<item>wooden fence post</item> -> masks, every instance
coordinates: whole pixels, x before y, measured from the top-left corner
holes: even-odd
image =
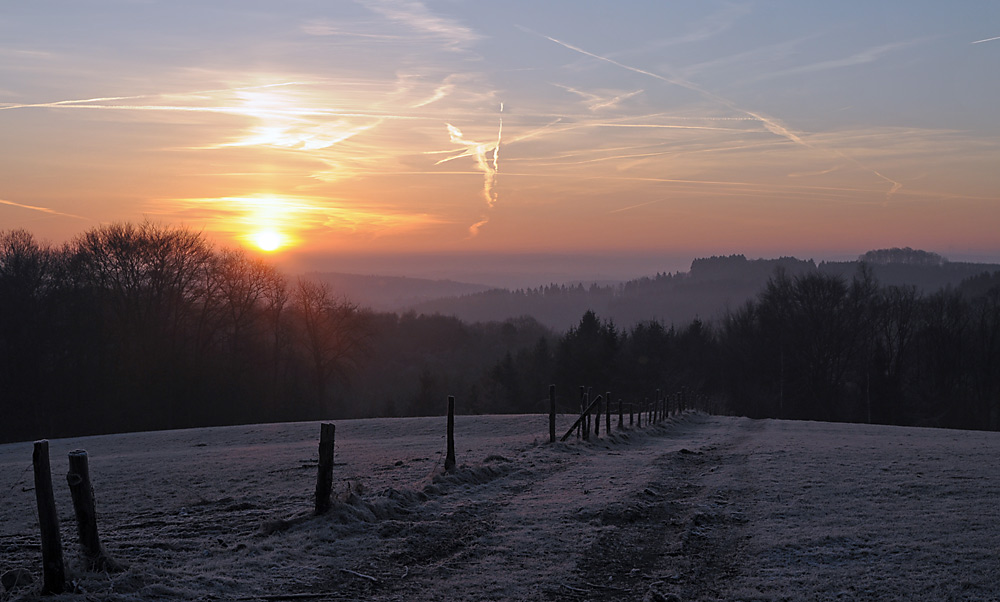
[[[629,418],[630,416],[629,425],[630,427],[634,426],[634,410],[633,403],[629,402]]]
[[[619,431],[624,429],[623,415],[623,402],[622,398],[619,398],[618,403],[618,427]]]
[[[319,515],[329,511],[331,504],[335,443],[335,424],[322,422],[319,445],[319,458],[315,499],[315,514]]]
[[[43,568],[43,577],[42,594],[58,594],[64,592],[65,582],[65,574],[58,517],[52,487],[48,440],[34,441],[33,455],[34,481],[39,522]]]
[[[606,434],[610,435],[611,431],[611,417],[612,409],[611,400],[612,400],[610,391],[607,391],[605,397],[606,408],[605,419],[605,430]]]
[[[89,570],[116,572],[123,570],[122,566],[107,555],[99,539],[97,528],[95,497],[89,474],[88,453],[84,450],[69,451],[69,470],[67,477],[76,516],[78,534],[85,562]]]
[[[641,428],[642,426],[642,415],[644,410],[644,406],[640,402],[639,407],[637,413],[637,428]]]
[[[582,384],[579,388],[579,393],[580,415],[582,416],[586,407],[586,389]],[[582,435],[583,424],[581,423],[577,430],[577,439],[581,439]]]
[[[446,471],[453,471],[456,465],[454,431],[454,420],[455,400],[454,396],[448,396],[447,438],[447,452],[444,466]]]
[[[549,388],[549,425],[550,443],[554,443],[556,440],[556,399],[555,386],[553,383]]]
[[[600,403],[601,399],[599,395],[592,403],[588,405],[560,440],[564,442],[572,435],[573,431],[578,429],[581,424],[585,421],[585,417],[590,413],[595,404]]]
[[[602,403],[598,402],[595,409],[594,416],[594,434],[595,438],[599,436],[600,427],[601,419],[601,413]]]

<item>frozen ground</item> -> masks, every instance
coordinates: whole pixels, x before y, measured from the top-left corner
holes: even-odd
[[[1000,600],[1000,434],[838,424],[752,420],[691,414],[660,425],[596,440],[547,445],[547,418],[536,416],[457,417],[458,471],[442,475],[444,418],[362,420],[338,422],[335,488],[339,502],[328,516],[311,517],[319,427],[317,423],[246,426],[51,441],[52,468],[66,556],[79,592],[51,598],[57,600],[616,600]],[[20,566],[36,574],[36,588],[0,594],[0,600],[37,599],[40,562],[29,444],[0,445],[0,572]],[[65,481],[68,450],[87,449],[105,548],[130,569],[114,576],[79,572],[72,507]],[[561,416],[560,436],[570,418]]]

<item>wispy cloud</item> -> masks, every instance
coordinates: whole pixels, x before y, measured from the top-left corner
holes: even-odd
[[[441,100],[445,98],[455,91],[456,87],[456,82],[460,77],[453,75],[448,77],[439,85],[435,88],[432,95],[412,105],[413,108],[420,108]]]
[[[801,146],[811,148],[815,148],[799,134],[784,124],[778,119],[757,111],[752,111],[741,107],[732,101],[689,81],[676,77],[669,77],[650,71],[625,64],[614,59],[596,54],[552,37],[523,28],[530,33],[538,35],[570,50],[644,76],[652,78],[696,92],[705,98],[732,110],[760,121],[765,128],[773,134]],[[824,150],[849,161],[858,167],[871,173],[891,185],[886,197],[887,201],[903,187],[901,183],[888,177],[871,167],[837,149],[828,148]],[[876,56],[898,45],[888,45],[857,55],[868,57]],[[907,45],[914,42],[903,43]]]
[[[842,68],[874,62],[885,55],[926,41],[927,37],[915,40],[900,42],[890,43],[872,47],[843,58],[815,62],[765,74],[754,80],[763,81],[776,78]]]
[[[423,3],[415,0],[361,0],[361,4],[373,11],[392,21],[403,24],[418,34],[443,42],[448,49],[461,49],[479,40],[480,36],[472,30],[455,20],[435,14]]]
[[[327,197],[254,194],[249,196],[235,197],[163,199],[155,203],[152,214],[165,216],[182,221],[191,220],[203,223],[212,231],[231,238],[248,239],[262,229],[276,230],[291,239],[306,238],[322,230],[378,237],[388,231],[403,231],[441,223],[440,219],[426,213],[414,213],[373,206],[366,207],[358,202],[341,202]]]
[[[560,84],[552,84],[582,98],[585,104],[590,111],[596,111],[604,109],[608,109],[616,106],[623,101],[643,93],[642,89],[615,95],[601,95],[583,91],[577,89],[572,87]]]
[[[751,12],[752,8],[749,4],[728,4],[720,10],[710,15],[701,21],[693,24],[688,31],[678,36],[662,39],[642,49],[643,52],[670,46],[696,43],[715,38],[727,32],[743,17]]]
[[[403,36],[380,33],[369,33],[358,31],[354,28],[345,27],[341,22],[332,22],[325,20],[313,20],[302,24],[300,28],[303,33],[312,36],[327,36],[340,37],[361,38],[375,40],[398,40],[405,39]]]

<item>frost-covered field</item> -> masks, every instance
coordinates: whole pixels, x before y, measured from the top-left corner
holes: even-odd
[[[311,518],[319,428],[317,423],[248,426],[54,440],[49,444],[67,562],[79,591],[55,600],[670,600],[1000,600],[1000,434],[838,424],[751,420],[690,414],[655,426],[586,442],[547,445],[547,418],[536,416],[457,417],[458,471],[443,475],[444,418],[358,420],[337,422],[335,489],[339,501],[329,515]],[[35,574],[35,587],[1,594],[0,599],[37,598],[40,558],[29,443],[0,445],[0,572],[21,566]],[[126,572],[112,575],[79,573],[73,512],[65,481],[67,451],[88,450],[103,542],[111,556],[130,565]],[[560,436],[570,420],[561,416]]]

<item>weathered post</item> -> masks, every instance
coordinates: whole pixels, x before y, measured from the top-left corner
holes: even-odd
[[[634,404],[630,402],[629,407],[629,418],[630,416],[629,425],[630,427],[634,426]]]
[[[644,409],[643,405],[640,403],[638,408],[637,415],[637,425],[636,423],[637,428],[641,428],[642,426],[642,416]]]
[[[661,393],[661,389],[656,389],[655,394],[653,413],[653,422],[657,424],[660,420],[659,412]]]
[[[554,443],[556,440],[556,401],[555,386],[553,383],[549,388],[549,425],[550,443]]]
[[[623,411],[623,402],[622,398],[619,398],[618,403],[618,430],[624,430]]]
[[[454,469],[456,465],[454,433],[454,420],[455,400],[454,396],[448,396],[447,438],[447,452],[445,462],[445,470],[450,471]]]
[[[43,568],[43,577],[42,594],[58,594],[64,592],[65,574],[58,517],[52,487],[48,440],[34,441],[33,457],[34,481],[39,522]]]
[[[117,572],[124,568],[107,555],[100,541],[97,529],[95,497],[89,474],[88,455],[85,450],[69,451],[69,470],[67,477],[76,516],[78,534],[84,560],[89,570]]]
[[[605,417],[605,432],[609,435],[611,431],[611,415],[612,409],[611,400],[612,400],[610,391],[607,391],[605,397],[606,408]]]
[[[602,403],[598,402],[595,409],[594,418],[594,434],[595,438],[599,436],[600,427],[601,419],[601,413]]]
[[[579,388],[579,393],[580,415],[583,416],[586,405],[586,387],[581,385]],[[582,435],[583,423],[580,423],[576,433],[578,441]]]
[[[329,511],[331,504],[335,442],[335,425],[331,423],[322,423],[319,444],[319,459],[315,499],[315,514],[319,515]]]

